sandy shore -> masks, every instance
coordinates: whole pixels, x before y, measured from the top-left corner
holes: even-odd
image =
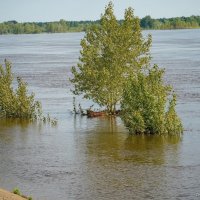
[[[0,189],[0,200],[28,200],[12,193],[2,189]]]

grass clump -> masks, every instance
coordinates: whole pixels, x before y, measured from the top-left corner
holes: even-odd
[[[13,193],[24,198],[28,200],[33,200],[32,197],[28,197],[22,194],[20,190],[18,188],[14,188]]]

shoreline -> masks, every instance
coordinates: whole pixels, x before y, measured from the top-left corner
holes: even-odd
[[[45,34],[55,34],[70,33],[84,33],[86,32],[81,30],[79,31],[75,31],[59,32],[48,32],[32,33],[12,33],[0,34],[0,36],[11,35],[38,35],[42,34],[40,35]],[[195,28],[195,27],[193,28],[176,28],[172,29],[174,28],[169,29],[171,28],[167,29],[168,28],[164,29],[144,29],[143,27],[142,31],[167,31],[182,30],[199,30],[200,28],[200,27]]]
[[[27,199],[13,193],[8,191],[1,188],[0,189],[0,200],[27,200]]]

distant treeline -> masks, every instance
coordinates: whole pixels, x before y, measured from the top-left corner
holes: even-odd
[[[52,33],[73,32],[77,32],[86,31],[91,25],[95,24],[99,25],[99,20],[95,21],[66,21],[62,19],[60,21],[52,22],[35,22],[19,23],[16,21],[11,21],[0,23],[0,34],[22,34],[43,33]],[[170,18],[166,18],[154,19],[149,16],[146,16],[140,20],[140,24],[143,29],[175,29],[196,28],[200,28],[200,16],[182,17]]]
[[[181,17],[169,18],[167,18],[153,19],[149,16],[146,16],[140,20],[140,24],[143,29],[178,29],[195,28],[200,28],[200,16]]]

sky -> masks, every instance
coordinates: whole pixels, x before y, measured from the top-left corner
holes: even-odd
[[[71,20],[77,21],[78,20],[97,20],[104,11],[105,6],[108,4],[109,0],[0,0],[0,22],[15,20],[19,22],[41,22],[58,21],[62,19],[70,21]],[[114,6],[115,14],[118,19],[122,19],[126,8],[131,6],[135,11],[135,15],[141,18],[149,14],[152,18],[175,17],[196,15],[200,15],[200,0],[113,0]]]

